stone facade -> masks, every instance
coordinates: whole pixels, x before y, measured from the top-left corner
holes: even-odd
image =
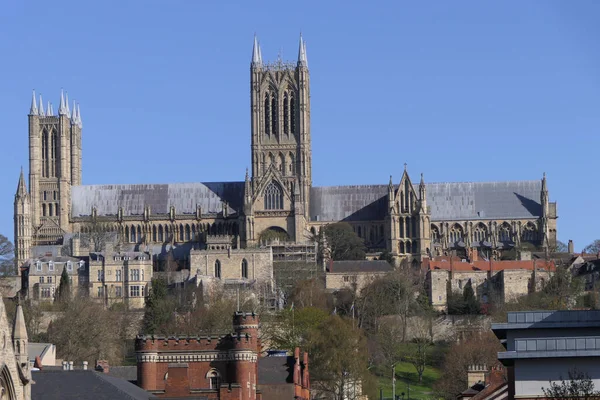
[[[383,277],[393,271],[393,267],[386,261],[379,260],[369,261],[362,261],[330,261],[326,270],[326,289],[331,290],[336,290],[347,289],[352,291],[358,293],[366,286],[377,279]]]
[[[36,302],[54,302],[58,290],[63,269],[66,269],[70,280],[71,296],[73,297],[86,292],[88,279],[84,261],[73,257],[42,257],[32,258],[21,267],[21,276],[23,292],[27,298]]]
[[[554,262],[548,262],[540,260],[517,261],[511,260],[502,261],[484,260],[465,260],[439,257],[433,260],[425,259],[422,267],[426,274],[425,284],[432,306],[437,310],[442,311],[447,309],[447,300],[450,292],[462,294],[466,285],[470,283],[477,297],[483,305],[487,304],[495,299],[502,302],[515,301],[519,297],[540,290],[549,279],[556,268]]]
[[[96,235],[98,230],[117,233],[113,238],[121,244],[121,251],[138,251],[148,245],[158,257],[165,248],[173,246],[204,249],[210,235],[231,235],[236,249],[251,248],[275,238],[304,244],[326,224],[341,221],[350,223],[372,252],[389,251],[398,261],[405,259],[417,265],[424,258],[454,252],[465,253],[474,248],[487,252],[497,260],[503,252],[515,247],[552,248],[556,241],[556,203],[550,202],[545,174],[540,181],[466,183],[425,183],[422,175],[418,185],[414,185],[405,167],[399,182],[380,185],[321,187],[312,187],[310,80],[305,44],[301,39],[296,62],[264,62],[256,41],[250,66],[251,166],[243,181],[154,185],[81,185],[81,145],[82,123],[78,105],[71,110],[62,95],[58,114],[38,104],[34,94],[29,115],[29,190],[21,173],[15,198],[15,248],[18,265],[23,265],[32,255],[31,247],[65,245],[71,234]]]
[[[28,339],[22,307],[18,304],[16,314],[11,334],[10,326],[6,314],[4,302],[0,300],[0,398],[10,400],[31,400],[31,373],[28,356]]]
[[[105,252],[101,253],[90,253],[89,264],[89,289],[90,297],[109,307],[117,303],[122,303],[129,309],[142,309],[145,305],[145,299],[151,286],[151,282],[153,275],[152,257],[150,253],[142,252]]]

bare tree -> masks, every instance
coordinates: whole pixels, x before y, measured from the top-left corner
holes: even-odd
[[[548,389],[542,388],[544,395],[547,399],[556,399],[563,400],[580,399],[584,400],[591,399],[596,399],[600,398],[600,391],[595,390],[595,384],[587,373],[578,370],[576,368],[569,370],[569,380],[564,380],[561,375],[559,383],[550,381],[550,386]]]
[[[111,240],[115,240],[117,235],[110,224],[101,222],[96,220],[92,220],[81,227],[83,232],[81,235],[81,243],[83,247],[87,247],[92,252],[100,252],[104,250],[107,242]]]
[[[14,246],[6,236],[0,234],[0,276],[6,276],[15,275],[16,273],[14,254]]]

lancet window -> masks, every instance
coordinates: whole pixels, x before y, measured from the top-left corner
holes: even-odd
[[[267,185],[264,194],[264,206],[265,210],[279,210],[283,209],[283,195],[281,187],[276,183],[272,182]]]

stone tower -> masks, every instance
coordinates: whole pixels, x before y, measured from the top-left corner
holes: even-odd
[[[30,258],[30,252],[32,244],[31,202],[29,194],[27,191],[23,171],[21,168],[21,172],[14,203],[14,224],[15,246],[15,256],[17,268],[17,272],[20,276],[20,267],[26,260]]]
[[[284,62],[280,59],[271,63],[263,62],[261,50],[258,42],[255,37],[250,71],[251,105],[251,168],[252,203],[263,206],[245,207],[246,215],[250,214],[250,219],[245,222],[253,225],[256,211],[289,211],[294,217],[293,231],[288,233],[298,242],[309,218],[309,205],[311,182],[310,90],[308,66],[305,41],[300,37],[297,63]],[[249,245],[258,239],[251,228],[246,226],[246,238]],[[265,196],[265,193],[273,193],[273,197]],[[264,202],[256,202],[258,198],[264,198]],[[256,234],[261,233],[258,228]]]
[[[31,206],[31,220],[33,232],[33,245],[44,244],[54,244],[60,241],[64,232],[69,230],[71,185],[81,185],[81,131],[82,127],[79,106],[74,103],[72,111],[68,104],[68,96],[61,91],[59,110],[56,116],[52,104],[48,103],[45,111],[41,95],[38,106],[34,92],[29,115],[29,194]],[[17,236],[14,242],[19,242]]]

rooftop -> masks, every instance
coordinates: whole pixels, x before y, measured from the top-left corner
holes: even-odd
[[[535,311],[509,312],[507,318],[508,323],[498,323],[492,324],[492,329],[498,338],[502,339],[506,338],[506,331],[510,330],[566,328],[600,328],[600,310],[567,310],[563,311]]]

